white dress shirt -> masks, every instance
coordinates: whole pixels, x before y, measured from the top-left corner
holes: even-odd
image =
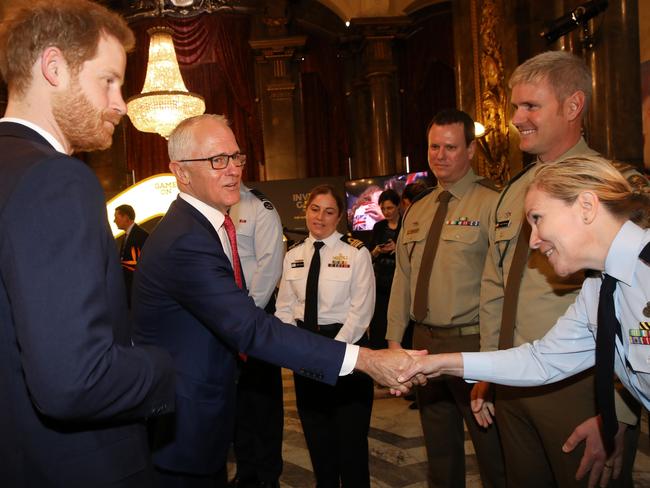
[[[357,342],[366,331],[373,315],[375,302],[375,284],[371,255],[365,247],[357,248],[341,241],[342,234],[336,232],[322,240],[325,244],[320,251],[321,266],[319,275],[318,294],[318,321],[319,325],[338,323],[344,324],[334,339],[351,344]],[[283,275],[276,305],[276,316],[286,323],[296,324],[296,320],[303,320],[307,277],[314,250],[314,238],[310,235],[302,244],[298,245],[287,252],[283,265]]]
[[[515,386],[531,386],[556,382],[573,375],[594,365],[599,294],[602,278],[586,278],[577,300],[542,339],[508,350],[479,353],[463,353],[465,379],[487,381]],[[650,331],[643,330],[650,325],[650,265],[639,258],[639,254],[650,240],[650,229],[643,229],[628,220],[622,227],[613,241],[607,256],[604,272],[618,280],[614,298],[617,317],[621,325],[623,342],[616,336],[615,372],[622,383],[646,408],[650,408]]]

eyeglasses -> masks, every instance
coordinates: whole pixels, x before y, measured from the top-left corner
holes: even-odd
[[[210,161],[211,167],[215,170],[222,170],[226,168],[231,160],[234,166],[239,167],[243,167],[246,163],[246,155],[239,152],[231,154],[221,154],[206,158],[188,159],[183,159],[178,162],[187,162],[206,161]]]

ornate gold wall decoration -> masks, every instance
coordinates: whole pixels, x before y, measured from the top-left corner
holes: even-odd
[[[503,185],[510,178],[508,161],[509,147],[509,129],[507,115],[508,99],[506,91],[502,45],[499,34],[499,26],[504,26],[504,18],[495,0],[472,0],[471,16],[475,67],[474,72],[477,103],[476,112],[477,121],[483,123],[488,131],[481,142],[485,157],[479,160],[479,172],[495,181],[499,185]]]

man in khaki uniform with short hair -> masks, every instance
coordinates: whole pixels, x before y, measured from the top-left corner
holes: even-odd
[[[429,164],[438,181],[438,186],[420,195],[406,213],[397,243],[396,269],[389,302],[387,337],[390,348],[398,348],[410,319],[416,320],[413,343],[415,349],[428,349],[430,353],[466,351],[479,351],[479,296],[480,280],[488,245],[488,219],[498,194],[492,183],[475,174],[471,168],[471,162],[475,149],[473,120],[465,113],[454,109],[436,114],[427,131]],[[471,385],[458,378],[449,377],[418,389],[417,393],[429,464],[428,475],[429,487],[465,487],[464,418],[475,448],[484,487],[505,487],[504,468],[496,427],[482,428],[474,420],[470,407]],[[448,197],[447,211],[437,211]],[[439,221],[442,228],[437,232],[429,232]],[[426,255],[437,247],[430,257]]]
[[[510,80],[513,123],[520,133],[520,149],[538,156],[537,162],[513,178],[502,192],[490,225],[490,246],[481,286],[481,350],[488,351],[507,348],[540,339],[575,300],[585,276],[583,271],[563,278],[555,274],[544,255],[528,250],[528,237],[523,209],[525,193],[535,173],[530,167],[581,155],[596,155],[582,137],[582,120],[591,95],[591,75],[580,58],[562,51],[542,53],[516,68]],[[586,486],[589,477],[584,475],[591,469],[592,482],[602,481],[606,484],[612,471],[603,472],[605,456],[599,432],[592,370],[556,384],[532,388],[497,387],[495,404],[497,420],[507,466],[508,485],[515,487],[561,487]],[[507,283],[519,293],[513,297],[514,331],[502,323],[502,317],[507,315]],[[635,425],[636,416],[619,397],[617,412],[619,421]],[[486,382],[475,385],[474,397],[488,398]],[[636,446],[636,432],[630,431],[626,448],[633,457]],[[629,456],[626,476],[621,477],[622,486],[630,485],[633,458]],[[522,266],[514,272],[518,243],[521,239]],[[473,405],[475,412],[481,404],[478,399]],[[584,439],[587,448],[576,448]],[[515,274],[522,279],[517,287]],[[622,458],[618,457],[617,466],[621,466]],[[576,474],[584,479],[576,482]]]

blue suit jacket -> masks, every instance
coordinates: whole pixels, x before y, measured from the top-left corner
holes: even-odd
[[[145,343],[160,345],[172,353],[177,373],[176,413],[163,421],[159,419],[155,428],[156,446],[153,463],[168,470],[200,474],[214,473],[224,466],[234,424],[236,364],[237,351],[241,351],[315,379],[333,384],[337,380],[346,347],[344,343],[332,341],[283,323],[255,306],[252,299],[236,285],[232,268],[214,228],[200,212],[179,197],[149,237],[135,274],[133,297],[133,308],[136,325],[136,339]]]
[[[109,229],[103,192],[95,176],[81,161],[55,151],[39,134],[20,124],[0,123],[0,337],[0,486],[15,487],[146,486],[146,481],[132,479],[136,473],[146,472],[149,465],[145,428],[134,420],[172,407],[174,390],[171,359],[166,352],[153,348],[133,348],[131,344],[123,279],[114,242]]]

